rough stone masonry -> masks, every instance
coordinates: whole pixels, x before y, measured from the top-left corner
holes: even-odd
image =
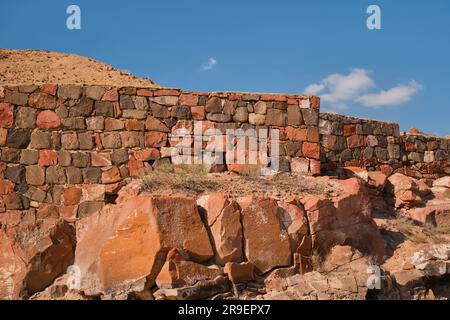
[[[449,174],[450,146],[448,139],[416,135],[400,136],[398,124],[380,122],[323,113],[319,115],[320,101],[316,96],[233,92],[193,92],[176,89],[130,88],[45,84],[47,85],[0,86],[0,211],[10,211],[35,209],[37,217],[62,217],[68,219],[85,216],[102,208],[108,196],[116,194],[125,178],[143,175],[157,165],[170,162],[173,149],[178,141],[173,134],[179,128],[192,135],[195,122],[200,122],[205,129],[216,129],[224,135],[227,129],[256,129],[279,130],[279,156],[273,160],[267,153],[267,162],[257,164],[261,167],[268,166],[271,161],[279,161],[279,170],[316,175],[343,166],[364,166],[388,173],[400,172],[420,178],[430,178]],[[245,172],[246,165],[230,163],[212,169]],[[270,144],[269,135],[258,141]],[[220,150],[226,159],[226,150]],[[207,140],[202,146],[207,147]]]
[[[201,122],[203,128],[215,128],[225,135],[227,129],[256,129],[279,130],[279,157],[275,160],[279,162],[281,171],[292,171],[313,174],[320,174],[319,115],[319,100],[316,96],[228,92],[204,93],[170,89],[127,88],[47,84],[39,86],[35,85],[0,87],[0,210],[5,211],[36,209],[38,218],[58,216],[68,219],[85,216],[100,209],[108,196],[116,193],[125,178],[142,176],[154,166],[164,163],[169,163],[173,149],[178,140],[173,137],[175,130],[182,129],[192,136],[194,122]],[[230,170],[239,172],[245,169],[246,165],[229,163],[213,170]],[[268,144],[271,137],[259,137],[259,141]],[[271,160],[257,165],[267,166]]]

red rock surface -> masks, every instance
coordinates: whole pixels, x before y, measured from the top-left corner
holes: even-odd
[[[78,232],[78,242],[75,263],[80,266],[83,278],[83,288],[92,294],[113,290],[121,292],[140,291],[153,283],[163,265],[168,250],[172,248],[181,248],[187,251],[190,258],[196,261],[200,262],[210,259],[213,255],[206,230],[201,221],[194,199],[182,197],[154,197],[142,195],[129,198],[125,203],[115,206],[108,206],[99,212],[88,217],[80,222]]]

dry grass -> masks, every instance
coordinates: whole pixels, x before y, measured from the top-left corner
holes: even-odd
[[[235,198],[243,196],[270,197],[280,200],[296,198],[308,194],[330,194],[336,191],[333,187],[327,183],[308,176],[285,173],[281,173],[271,176],[260,176],[257,170],[250,168],[240,175],[231,172],[215,173],[210,173],[201,165],[175,165],[165,164],[157,167],[142,179],[146,190],[154,194],[183,194],[191,196],[196,196],[207,193],[218,191],[225,193],[229,197]]]
[[[425,225],[417,225],[412,221],[404,218],[400,218],[395,220],[395,226],[393,229],[397,231],[402,233],[406,238],[408,240],[416,244],[437,244],[442,243],[448,241],[439,235],[445,234],[438,231],[438,229],[431,226]]]
[[[448,235],[450,235],[450,226],[444,225],[446,226],[438,226],[436,229],[437,232],[441,234]]]
[[[115,68],[99,61],[78,55],[46,51],[44,50],[14,50],[0,49],[0,84],[18,85],[23,84],[41,84],[45,83],[72,84],[106,85],[111,86],[129,86],[157,88],[164,87],[155,83],[150,79],[137,77],[127,72]]]
[[[204,167],[200,165],[176,165],[178,166],[164,164],[155,168],[155,170],[146,175],[143,179],[144,184],[147,191],[154,192],[169,189],[176,193],[198,194],[208,190],[215,190],[216,186],[214,182],[208,179],[208,174]]]

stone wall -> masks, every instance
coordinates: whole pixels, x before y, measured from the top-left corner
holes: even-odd
[[[323,171],[332,171],[339,167],[351,166],[364,167],[374,170],[380,170],[389,175],[394,172],[398,172],[419,178],[433,178],[450,174],[450,144],[448,139],[424,135],[401,134],[397,123],[377,121],[326,113],[320,113],[319,128],[321,136],[321,165]]]
[[[194,134],[194,123],[201,123],[203,129],[218,129],[224,136],[227,129],[267,129],[267,136],[257,138],[270,146],[272,129],[278,129],[281,148],[277,157],[282,171],[292,171],[316,174],[320,172],[318,116],[319,112],[319,99],[315,96],[226,92],[212,93],[193,92],[172,89],[121,88],[50,84],[39,86],[30,85],[26,86],[0,87],[0,210],[15,214],[24,214],[36,211],[37,218],[62,217],[69,218],[82,217],[100,209],[108,198],[116,193],[124,179],[135,176],[142,176],[158,164],[169,163],[174,147],[182,137],[173,137],[177,129],[184,129],[186,133]],[[246,166],[230,163],[214,170],[241,170]],[[267,160],[257,162],[260,168],[271,164],[270,151],[267,147]],[[201,140],[202,151],[207,147],[208,141]],[[222,150],[226,157],[236,150]],[[194,145],[195,136],[188,146]],[[199,154],[186,154],[195,157]]]
[[[233,92],[194,92],[171,89],[125,88],[49,84],[38,86],[33,85],[0,87],[0,210],[19,215],[18,210],[37,210],[37,216],[43,218],[61,216],[73,218],[86,215],[101,208],[105,202],[111,201],[128,177],[143,176],[158,165],[173,162],[174,150],[181,151],[183,159],[196,163],[210,149],[223,157],[225,164],[210,166],[210,170],[220,171],[229,170],[247,174],[254,167],[237,162],[237,139],[226,139],[227,130],[239,128],[247,140],[252,139],[251,128],[256,130],[258,145],[256,150],[246,142],[244,158],[248,161],[254,151],[258,151],[256,170],[272,167],[273,162],[279,164],[278,170],[309,174],[318,174],[344,166],[359,166],[388,173],[399,172],[420,178],[432,178],[450,174],[450,143],[448,139],[422,135],[401,135],[397,124],[322,113],[319,117],[320,101],[316,96]],[[231,143],[217,147],[216,142],[224,140]],[[278,153],[273,153],[274,146],[279,146]],[[234,162],[229,159],[233,154]],[[278,136],[271,135],[276,131]]]

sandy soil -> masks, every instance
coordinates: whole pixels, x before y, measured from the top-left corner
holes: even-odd
[[[156,87],[163,87],[149,79],[137,77],[129,73],[122,71],[98,61],[89,58],[71,54],[52,52],[41,50],[16,50],[0,49],[0,85],[37,84],[51,83],[64,84],[83,84],[117,86]]]

